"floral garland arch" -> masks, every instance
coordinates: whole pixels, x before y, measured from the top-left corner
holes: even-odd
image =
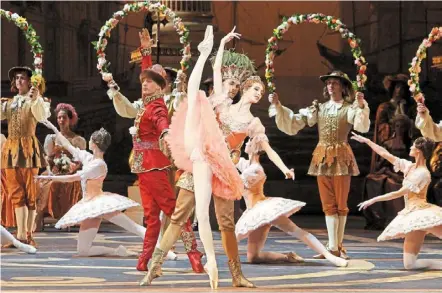
[[[282,23],[277,28],[273,30],[273,34],[271,38],[269,38],[266,52],[265,63],[266,65],[265,76],[270,94],[274,93],[277,90],[274,82],[274,71],[275,73],[274,64],[275,52],[278,48],[278,42],[293,24],[309,23],[313,23],[317,24],[321,23],[326,24],[328,28],[341,34],[342,38],[347,39],[350,46],[352,54],[355,60],[355,64],[358,69],[358,73],[356,77],[356,81],[353,81],[353,87],[358,90],[362,91],[367,80],[367,76],[365,74],[367,67],[367,63],[365,59],[362,55],[362,52],[360,46],[361,40],[354,35],[341,20],[332,16],[327,16],[321,13],[316,13],[312,14],[295,14],[288,18],[284,18]]]
[[[96,50],[98,61],[97,68],[104,80],[108,80],[112,79],[112,75],[109,71],[110,62],[106,60],[105,49],[108,43],[108,39],[112,30],[117,26],[119,22],[123,19],[130,13],[146,12],[148,11],[156,13],[159,12],[165,15],[168,19],[172,19],[174,27],[180,37],[180,42],[183,46],[182,52],[183,56],[180,62],[181,67],[178,72],[178,76],[184,72],[189,68],[189,61],[191,57],[189,35],[189,31],[182,21],[183,20],[174,13],[170,8],[156,1],[143,1],[141,2],[135,2],[124,5],[123,9],[114,13],[112,18],[109,19],[101,29],[99,35],[99,39],[97,42],[93,42],[94,47]]]
[[[39,38],[36,33],[35,29],[28,23],[26,19],[15,13],[1,9],[0,10],[0,16],[5,18],[9,21],[13,22],[16,26],[22,30],[25,35],[26,39],[31,47],[31,52],[33,53],[34,61],[34,68],[31,79],[31,83],[36,87],[42,83],[43,79],[42,75],[43,73],[43,50],[41,45],[38,40]]]
[[[409,89],[413,96],[416,102],[420,103],[424,103],[424,98],[423,94],[419,85],[419,75],[421,71],[421,63],[427,56],[426,50],[436,41],[442,38],[442,27],[434,27],[429,34],[427,39],[426,37],[419,46],[415,56],[410,64],[409,73],[410,71],[410,78],[408,81]]]

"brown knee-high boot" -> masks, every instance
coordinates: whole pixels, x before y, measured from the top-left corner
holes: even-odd
[[[237,240],[234,231],[221,231],[221,234],[223,247],[228,258],[228,263],[229,267],[232,277],[232,287],[240,287],[255,288],[255,285],[244,277],[241,269],[241,265],[239,256]]]

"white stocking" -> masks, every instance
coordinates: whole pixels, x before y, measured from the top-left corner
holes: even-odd
[[[343,242],[344,238],[346,222],[347,220],[347,216],[339,216],[338,234],[338,246],[341,246]]]
[[[337,251],[338,249],[338,234],[339,222],[339,218],[337,214],[330,216],[326,216],[326,223],[329,241],[328,248],[333,251]]]
[[[35,254],[36,250],[33,246],[25,244],[21,242],[14,238],[12,234],[2,226],[0,226],[1,236],[1,243],[3,244],[7,244],[12,242],[15,247],[22,251],[27,252],[25,253]]]
[[[212,179],[212,172],[210,166],[206,162],[199,160],[193,161],[193,172],[195,195],[196,206],[195,210],[198,221],[198,225],[199,235],[204,247],[207,258],[207,263],[216,268],[216,261],[212,234],[209,216],[209,207],[211,199],[212,189],[211,181]]]
[[[118,226],[123,228],[129,232],[130,232],[144,239],[146,228],[136,223],[127,216],[124,214],[120,212],[116,213],[114,213],[102,216],[106,219],[106,220]]]
[[[310,248],[316,252],[320,254],[324,255],[325,258],[335,265],[340,267],[344,267],[348,265],[347,261],[339,257],[337,257],[330,253],[320,241],[313,235],[298,227],[297,228],[294,232],[288,232],[286,233],[297,238],[302,241]]]
[[[335,256],[331,254],[319,240],[311,234],[300,228],[289,219],[286,217],[280,217],[272,223],[286,233],[299,239],[305,243],[309,247],[313,250],[320,254],[324,255],[324,257],[335,265],[340,267],[347,266],[347,261],[341,258]]]
[[[404,253],[403,260],[404,265],[405,269],[409,270],[422,269],[438,270],[442,270],[442,261],[425,259],[417,259],[417,255],[410,253]]]
[[[92,246],[93,240],[97,234],[100,222],[100,219],[91,219],[83,222],[80,227],[80,231],[78,235],[77,248],[77,252],[79,256],[97,256],[101,255],[122,256],[127,256],[131,255],[126,249],[125,247],[121,245],[117,248],[113,248],[101,246]]]

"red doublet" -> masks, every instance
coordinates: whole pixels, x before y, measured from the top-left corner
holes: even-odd
[[[133,151],[134,159],[132,167],[132,173],[141,173],[156,170],[162,170],[168,168],[171,164],[165,155],[161,151],[159,145],[160,138],[169,127],[168,118],[168,112],[165,104],[162,95],[157,95],[144,98],[143,103],[143,107],[138,111],[134,126],[138,129],[136,134],[133,139]]]

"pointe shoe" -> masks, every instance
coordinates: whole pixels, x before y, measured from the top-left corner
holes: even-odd
[[[302,257],[293,252],[290,252],[286,254],[287,258],[287,261],[291,263],[304,263],[305,261]]]
[[[126,248],[125,246],[121,245],[115,250],[115,255],[118,256],[122,257],[135,256],[138,254],[136,253],[131,251]]]
[[[232,278],[232,286],[234,287],[238,287],[255,288],[256,286],[251,282],[245,278],[242,272],[241,268],[240,259],[238,255],[236,258],[228,261],[229,268],[231,272]]]
[[[335,266],[340,267],[347,267],[348,265],[348,261],[340,257],[334,257],[334,259],[329,259]]]
[[[156,248],[153,254],[151,264],[148,272],[138,285],[143,286],[147,286],[151,284],[154,279],[159,277],[162,276],[162,265],[164,261],[165,254],[160,248]]]
[[[209,281],[211,289],[217,289],[218,287],[218,271],[216,263],[212,266],[208,266],[210,265],[207,263],[206,264],[204,267],[204,271],[208,274],[209,278]]]
[[[29,254],[35,254],[37,250],[36,248],[30,245],[24,243],[16,239],[14,239],[12,243],[14,246],[15,247],[20,250]]]

